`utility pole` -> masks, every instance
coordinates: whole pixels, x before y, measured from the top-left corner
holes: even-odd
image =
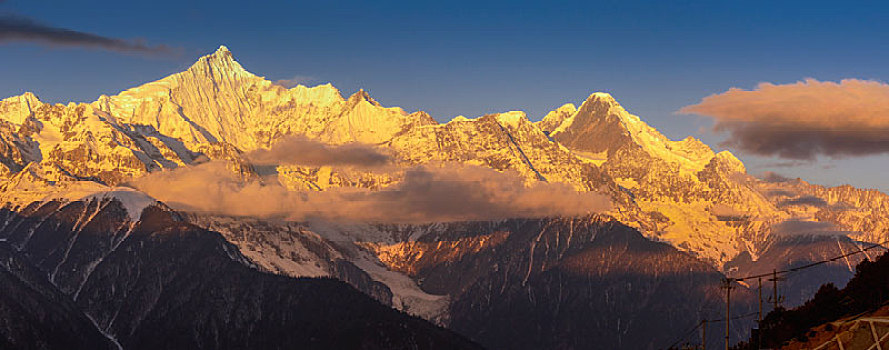
[[[762,277],[758,277],[758,310],[757,333],[757,340],[756,338],[757,349],[761,349],[761,334],[762,328],[761,330],[762,320],[762,304],[763,300],[762,293]]]
[[[778,282],[784,280],[784,278],[779,278],[777,274],[777,271],[773,269],[773,271],[772,278],[768,280],[773,282],[773,307],[776,311],[780,305],[780,302],[778,290]]]
[[[725,278],[723,288],[727,289],[726,290],[726,297],[725,328],[725,350],[729,350],[730,332],[730,296],[732,287],[733,278]]]
[[[758,277],[758,328],[762,321],[762,277]]]
[[[706,350],[706,346],[707,342],[706,339],[707,324],[708,320],[704,319],[702,321],[702,350]]]

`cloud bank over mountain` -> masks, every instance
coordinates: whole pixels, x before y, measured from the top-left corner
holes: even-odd
[[[270,149],[260,149],[249,153],[248,157],[252,163],[260,165],[295,164],[313,166],[329,165],[334,166],[376,167],[388,164],[391,160],[390,156],[371,146],[359,143],[349,143],[342,145],[330,145],[303,137],[298,136],[285,139],[277,143]]]
[[[779,235],[790,236],[808,235],[829,236],[840,236],[850,233],[841,229],[831,222],[822,222],[803,219],[791,219],[775,224],[772,228],[772,232]]]
[[[870,155],[889,152],[889,85],[876,81],[849,79],[838,82],[822,82],[812,78],[792,84],[780,84],[762,83],[752,90],[733,88],[725,92],[706,97],[698,104],[683,107],[678,113],[695,114],[712,117],[715,121],[715,130],[730,134],[725,144],[753,154],[794,159],[810,160],[822,155],[834,157]]]
[[[304,75],[296,75],[286,79],[275,80],[275,84],[282,86],[289,89],[297,86],[298,85],[305,85],[312,82],[316,81],[317,79],[313,77]]]
[[[555,216],[576,216],[605,211],[611,208],[609,197],[597,193],[576,191],[566,184],[539,182],[528,185],[518,174],[497,171],[482,167],[450,164],[415,166],[404,171],[402,181],[379,191],[349,188],[338,188],[317,192],[298,192],[290,191],[273,179],[267,182],[244,181],[231,171],[224,162],[216,161],[196,166],[152,174],[134,181],[129,184],[177,209],[240,216],[302,220],[320,219],[325,220],[402,223],[414,223],[531,218]]]

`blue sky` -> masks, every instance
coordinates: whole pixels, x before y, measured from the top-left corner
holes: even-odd
[[[8,0],[0,2],[0,13],[14,13],[46,24],[116,38],[143,39],[150,44],[164,44],[181,49],[178,55],[149,56],[93,49],[48,47],[29,43],[3,43],[0,47],[0,95],[9,96],[30,90],[49,102],[88,101],[185,69],[199,56],[226,44],[245,68],[273,80],[301,77],[310,84],[331,82],[347,95],[362,87],[383,104],[428,112],[441,122],[457,115],[473,116],[508,110],[525,110],[533,120],[566,102],[580,103],[591,91],[609,91],[629,110],[676,140],[692,134],[716,148],[724,136],[707,131],[712,123],[708,118],[674,114],[677,109],[733,87],[752,89],[758,82],[789,83],[808,78],[830,81],[853,78],[889,81],[889,27],[889,6],[883,2],[705,1],[551,1],[545,2],[487,1],[413,2],[377,1],[324,1],[260,2],[161,0],[151,2]],[[827,185],[845,184],[889,190],[889,158],[885,155],[839,159],[821,158],[808,164],[735,152],[754,173],[769,170]]]

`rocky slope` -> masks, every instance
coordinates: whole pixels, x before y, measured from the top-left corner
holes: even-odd
[[[67,297],[46,280],[45,276],[6,242],[0,241],[0,308],[0,348],[7,349],[118,349],[117,344],[105,336],[97,326]]]
[[[553,139],[564,145],[578,155],[597,162],[602,170],[624,188],[631,192],[635,201],[643,212],[651,213],[656,225],[650,225],[649,234],[718,264],[723,263],[744,251],[753,250],[754,255],[767,238],[768,222],[780,220],[782,216],[766,199],[754,189],[737,180],[747,173],[742,163],[729,152],[715,153],[700,141],[690,138],[679,141],[671,141],[623,108],[609,94],[597,93],[590,96],[574,114],[549,115],[543,122],[559,125],[549,134]],[[735,214],[756,220],[728,221],[724,217]]]
[[[58,349],[85,344],[92,348],[107,348],[109,343],[128,349],[237,349],[254,348],[285,349],[299,343],[302,348],[445,349],[478,347],[453,333],[380,304],[339,281],[329,279],[291,278],[258,271],[237,249],[218,234],[184,222],[178,214],[156,203],[140,208],[134,220],[124,201],[112,198],[65,202],[53,201],[32,205],[18,212],[2,210],[3,226],[0,230],[0,254],[13,254],[12,258],[4,259],[2,279],[12,272],[17,283],[2,286],[11,292],[0,297],[0,336],[14,348],[27,347]],[[36,304],[26,312],[21,312],[21,305]]]
[[[652,242],[634,230],[607,217],[517,219],[486,222],[461,222],[418,225],[293,223],[190,214],[187,220],[220,232],[260,267],[286,275],[313,275],[338,277],[382,301],[437,322],[493,349],[578,348],[657,348],[670,343],[675,335],[694,325],[701,318],[718,318],[722,310],[721,274],[710,266],[664,243]],[[753,302],[751,295],[739,288],[734,309],[737,314],[748,313]],[[742,320],[736,323],[732,338],[743,339],[749,325]],[[353,274],[344,277],[336,266],[347,262],[356,268]],[[721,336],[713,333],[714,341]]]
[[[466,223],[432,231],[412,241],[390,245],[368,244],[392,270],[401,271],[417,280],[423,289],[432,293],[449,295],[453,300],[448,309],[448,327],[494,349],[585,349],[641,349],[666,347],[675,336],[692,326],[701,318],[716,318],[722,309],[721,274],[706,264],[665,244],[647,240],[636,231],[608,218],[588,217],[572,219],[512,220],[493,223]],[[735,313],[749,313],[751,296],[742,291],[737,297]],[[744,322],[738,322],[733,337],[746,333]]]
[[[786,307],[799,305],[812,297],[823,284],[827,283],[842,286],[854,275],[856,265],[865,260],[873,260],[886,250],[882,248],[862,250],[872,245],[859,242],[842,235],[802,235],[796,236],[780,237],[772,241],[755,262],[746,252],[726,264],[726,275],[730,277],[739,277],[768,274],[774,270],[784,271],[826,260],[831,260],[838,256],[856,252],[860,253],[818,265],[808,269],[787,274],[783,274],[778,286],[779,304]],[[761,280],[764,299],[764,313],[773,309],[773,283],[768,281],[772,276],[765,276],[760,279],[749,279],[743,282],[753,291],[757,293]]]
[[[887,203],[889,196],[878,191],[857,189],[850,186],[830,188],[810,184],[798,179],[758,179],[747,174],[744,165],[728,151],[716,153],[699,141],[689,138],[679,141],[670,140],[625,110],[609,94],[595,93],[577,109],[563,107],[549,114],[538,124],[551,129],[548,135],[580,156],[596,161],[604,173],[630,192],[642,212],[649,213],[655,224],[641,226],[648,235],[668,242],[713,263],[731,276],[743,276],[843,255],[868,243],[885,243],[889,238]],[[831,281],[841,285],[852,276],[854,264],[867,256],[863,255],[828,264],[833,270],[810,273],[810,281],[787,286],[787,302],[793,306],[811,296],[821,283]]]

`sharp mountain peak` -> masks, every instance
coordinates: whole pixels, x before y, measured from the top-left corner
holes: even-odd
[[[97,108],[126,122],[151,125],[163,133],[178,137],[190,144],[216,140],[230,142],[245,150],[261,147],[269,141],[258,138],[264,131],[243,132],[243,127],[253,124],[270,122],[287,124],[293,130],[300,130],[311,135],[328,132],[321,122],[326,117],[310,109],[320,107],[352,112],[342,115],[347,117],[341,121],[348,125],[349,132],[328,140],[338,142],[344,137],[358,137],[373,143],[385,141],[386,136],[414,124],[413,119],[422,119],[420,124],[436,124],[431,117],[420,115],[410,117],[400,108],[385,108],[362,88],[344,100],[339,90],[329,83],[312,87],[299,86],[282,90],[271,82],[244,69],[225,45],[221,45],[216,51],[201,57],[187,70],[125,91],[116,96],[102,97],[94,104]],[[663,148],[669,140],[635,116],[627,112],[609,92],[592,92],[579,107],[572,104],[564,104],[535,124],[566,146],[595,153],[606,151],[613,153],[617,148],[637,145],[650,149]],[[5,118],[26,118],[39,102],[35,95],[26,92],[13,103],[4,103],[10,109]],[[494,119],[503,126],[516,127],[529,122],[524,112],[512,111],[496,114]],[[309,120],[292,120],[296,115],[305,115]],[[374,111],[359,108],[364,101]],[[703,153],[713,153],[705,146],[699,147]],[[692,142],[678,141],[691,146]]]
[[[361,88],[347,99],[351,103],[356,104],[363,101],[366,101],[377,107],[382,107],[382,105],[375,100],[362,88]]]
[[[243,68],[234,58],[233,53],[226,48],[223,44],[213,53],[200,57],[188,70],[188,72],[196,73],[196,75],[201,76],[206,75],[211,78],[216,79],[222,79],[238,77],[243,78],[258,78],[257,76]]]
[[[602,102],[612,104],[617,104],[616,100],[610,93],[604,92],[592,92],[585,101],[589,101]]]
[[[7,103],[16,103],[25,105],[30,107],[34,107],[38,106],[43,103],[35,93],[27,91],[19,95],[12,96],[2,99],[2,102]]]
[[[44,104],[33,92],[24,92],[23,94],[6,98],[0,101],[0,114],[2,114],[4,119],[6,119],[16,124],[20,124],[29,116],[33,114],[35,110]]]
[[[218,49],[216,50],[215,54],[226,53],[231,54],[231,51],[224,45],[220,45]]]

